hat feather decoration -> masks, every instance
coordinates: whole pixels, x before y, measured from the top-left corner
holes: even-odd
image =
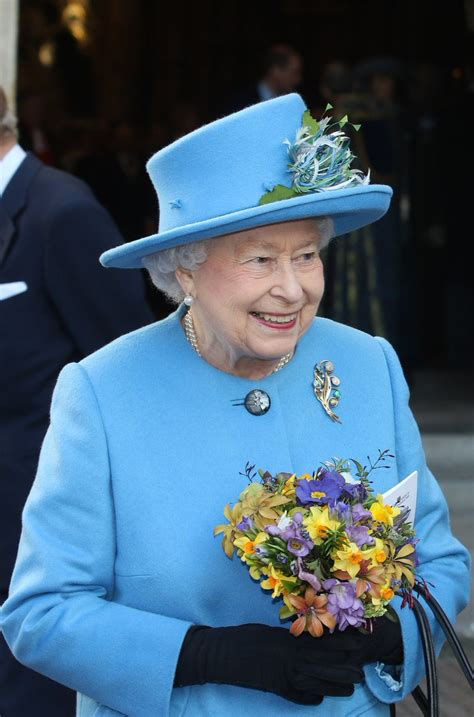
[[[289,199],[305,193],[337,190],[358,185],[368,185],[370,181],[370,169],[365,176],[362,171],[350,167],[355,157],[349,146],[349,136],[341,130],[348,122],[347,114],[337,122],[330,123],[331,117],[324,117],[319,121],[312,117],[310,111],[306,110],[303,115],[302,125],[297,131],[295,141],[285,139],[283,143],[287,145],[289,158],[288,171],[293,175],[291,187],[279,184],[263,195],[259,200],[260,205],[284,199]],[[325,112],[333,108],[330,103],[325,107]],[[357,132],[361,125],[352,125]],[[335,127],[340,128],[327,131]]]

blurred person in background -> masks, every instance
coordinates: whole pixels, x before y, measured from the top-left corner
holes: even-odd
[[[48,167],[18,144],[15,118],[8,108],[5,93],[0,89],[0,464],[0,496],[2,535],[0,546],[0,605],[6,598],[21,531],[21,513],[35,474],[40,447],[47,428],[52,391],[60,370],[67,362],[80,359],[124,333],[152,322],[154,318],[144,299],[144,284],[141,274],[104,271],[97,259],[104,250],[121,243],[121,235],[109,215],[82,181],[64,172]],[[75,696],[73,692],[25,667],[14,658],[2,636],[0,640],[0,714],[4,717],[67,717],[75,713]]]
[[[52,99],[49,94],[38,92],[30,92],[19,98],[19,118],[18,127],[22,140],[22,146],[25,151],[31,151],[45,164],[52,166],[58,166],[58,158],[53,148],[53,142],[46,118],[46,107],[48,103]]]
[[[230,93],[224,100],[219,110],[219,114],[229,114],[250,105],[293,92],[301,85],[303,74],[303,58],[297,50],[289,45],[281,43],[270,46],[263,56],[261,64],[261,72],[257,81],[251,85]]]
[[[342,116],[339,104],[341,103],[345,109],[348,102],[348,95],[350,95],[352,88],[352,79],[350,67],[342,60],[335,59],[323,66],[318,89],[321,102],[319,113],[323,112],[328,102],[334,107],[334,113]]]
[[[342,62],[331,62],[323,68],[319,88],[322,101],[332,103],[336,116],[342,118],[346,113],[352,122],[362,124],[358,132],[348,129],[358,160],[358,166],[366,173],[370,168],[372,181],[389,184],[395,189],[391,206],[383,218],[376,224],[357,230],[344,240],[333,242],[328,249],[327,268],[327,295],[323,310],[330,317],[368,332],[384,336],[396,347],[406,371],[411,367],[413,346],[411,341],[402,344],[401,323],[403,315],[405,337],[412,336],[412,311],[406,314],[401,294],[401,281],[402,265],[405,279],[412,283],[412,261],[402,255],[406,230],[401,224],[400,203],[401,194],[407,192],[408,170],[406,125],[400,101],[402,82],[401,68],[390,57],[373,57],[362,61],[351,70]]]
[[[450,350],[450,340],[456,328],[459,306],[469,309],[463,304],[467,297],[458,292],[465,269],[470,275],[470,262],[468,256],[462,254],[467,223],[463,208],[470,206],[467,194],[470,190],[470,164],[467,160],[464,127],[469,126],[469,116],[461,109],[467,96],[464,92],[456,98],[449,92],[449,79],[445,66],[423,59],[413,66],[410,81],[410,94],[413,117],[413,149],[409,158],[412,206],[411,229],[416,255],[417,295],[419,323],[417,327],[423,362],[436,368],[445,360],[445,351]],[[460,345],[453,364],[458,367],[468,356]],[[449,175],[456,180],[441,182],[440,178],[444,173],[447,157],[449,157]],[[444,333],[439,337],[440,315],[444,321]],[[456,251],[452,251],[452,241],[456,237]],[[447,282],[448,275],[451,279],[449,288]],[[432,311],[431,306],[437,306],[437,311]]]
[[[125,240],[128,241],[145,232],[145,219],[153,200],[144,166],[145,158],[140,145],[143,134],[138,127],[125,119],[89,132],[90,141],[87,150],[74,166],[74,174],[86,182],[93,191],[97,199],[111,214]]]
[[[448,101],[443,110],[440,122],[440,134],[442,138],[448,137],[451,145],[450,158],[450,165],[455,181],[447,183],[445,196],[446,212],[445,273],[444,296],[445,305],[444,320],[446,343],[446,358],[450,369],[462,369],[473,372],[474,337],[470,322],[465,320],[465,316],[472,316],[474,312],[474,285],[472,280],[471,239],[469,228],[471,220],[471,162],[466,161],[466,127],[470,127],[474,116],[474,48],[470,47],[470,55],[466,59],[464,67],[457,67],[452,69],[447,95]],[[452,250],[448,240],[456,236],[456,251]]]
[[[129,241],[137,236],[145,236],[149,227],[156,222],[156,205],[153,192],[144,167],[147,150],[146,136],[142,128],[125,119],[110,125],[104,123],[99,126],[91,127],[83,134],[82,153],[75,161],[72,168],[73,173],[88,184],[97,199],[110,213],[125,240]],[[147,300],[156,318],[161,320],[171,312],[172,307],[162,293],[156,291],[144,269],[142,275],[146,286]]]
[[[167,139],[172,141],[198,128],[202,123],[197,103],[191,100],[182,100],[175,102],[170,110],[169,117],[169,123],[171,130]]]

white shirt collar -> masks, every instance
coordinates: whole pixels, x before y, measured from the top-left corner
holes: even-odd
[[[19,144],[16,144],[5,156],[0,162],[0,196],[3,194],[8,184],[26,156],[26,152],[21,148]]]
[[[277,96],[264,81],[258,82],[257,90],[261,101],[269,100]]]

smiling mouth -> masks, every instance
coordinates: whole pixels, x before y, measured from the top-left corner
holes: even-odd
[[[252,311],[251,310],[250,314],[261,321],[273,325],[279,325],[284,326],[293,325],[295,322],[298,314],[294,313],[286,315],[270,314]]]

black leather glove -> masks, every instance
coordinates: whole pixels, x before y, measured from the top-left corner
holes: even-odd
[[[322,648],[330,650],[346,650],[350,655],[351,664],[359,666],[375,662],[397,665],[403,663],[403,643],[401,629],[399,621],[395,622],[384,616],[374,620],[372,633],[367,634],[355,628],[348,628],[341,632],[336,631],[332,635],[326,632],[317,640]]]
[[[302,704],[320,704],[324,696],[350,696],[354,690],[354,684],[362,682],[365,676],[359,666],[350,660],[350,651],[326,641],[324,646],[319,642],[321,638],[314,638],[305,633],[297,638],[291,635],[288,629],[257,624],[247,624],[237,626],[214,628],[203,626],[192,626],[186,634],[179,657],[174,682],[175,687],[198,684],[213,683],[236,685],[271,692],[291,701]]]
[[[366,638],[366,642],[362,644],[361,656],[363,660],[363,664],[380,661],[386,664],[397,665],[402,664],[404,656],[402,634],[400,624],[398,620],[394,621],[384,616],[374,620],[374,624],[373,633],[366,635],[362,634],[361,637]]]

